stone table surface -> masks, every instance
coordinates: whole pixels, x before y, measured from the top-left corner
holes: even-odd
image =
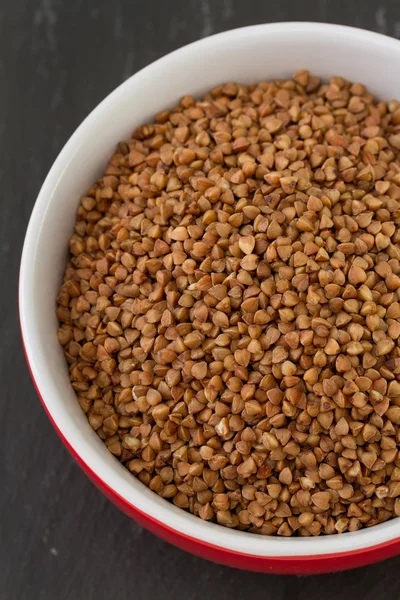
[[[53,430],[37,398],[26,367],[20,340],[17,312],[17,279],[23,238],[36,195],[51,164],[75,128],[96,104],[131,74],[170,51],[199,38],[234,27],[264,22],[300,20],[333,22],[357,26],[400,37],[400,3],[396,0],[302,0],[245,0],[17,0],[0,2],[0,296],[0,413],[1,442],[0,481],[0,600],[39,600],[144,599],[259,598],[307,600],[398,598],[400,594],[400,557],[365,568],[337,574],[303,577],[254,574],[220,566],[187,554],[158,539],[124,516],[94,488],[72,459]]]

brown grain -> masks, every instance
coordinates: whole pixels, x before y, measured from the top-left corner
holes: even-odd
[[[341,533],[377,524],[400,515],[400,232],[400,103],[376,102],[364,87],[334,76],[328,84],[302,70],[289,81],[264,82],[248,86],[232,83],[219,86],[199,100],[186,95],[177,107],[156,116],[155,123],[139,127],[129,140],[119,145],[104,174],[81,199],[62,286],[57,297],[58,337],[69,365],[72,385],[90,424],[114,456],[153,491],[182,509],[225,526],[267,535],[300,536]]]

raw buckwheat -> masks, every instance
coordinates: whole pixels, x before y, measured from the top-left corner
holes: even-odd
[[[175,109],[157,114],[155,123],[140,126],[129,140],[120,144],[104,174],[81,200],[70,246],[71,256],[57,300],[60,340],[69,364],[71,383],[90,424],[113,454],[152,491],[205,520],[260,534],[312,536],[359,530],[400,515],[400,341],[400,102],[376,102],[363,86],[334,76],[327,85],[303,70],[288,81],[263,82],[248,86],[232,83],[219,86],[198,101],[186,95]]]

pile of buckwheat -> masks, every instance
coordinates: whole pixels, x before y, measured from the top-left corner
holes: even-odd
[[[262,82],[251,86],[229,83],[216,88],[199,101],[186,95],[175,109],[157,114],[154,124],[140,126],[129,141],[120,144],[106,171],[81,200],[70,248],[71,256],[58,297],[59,338],[69,364],[72,385],[90,424],[113,454],[151,490],[205,520],[260,534],[312,536],[358,530],[400,515],[400,207],[400,102],[376,102],[364,87],[335,76],[327,85],[304,70],[289,81]]]

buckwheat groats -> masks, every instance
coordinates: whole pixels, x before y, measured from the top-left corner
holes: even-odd
[[[334,76],[327,85],[303,70],[288,81],[263,82],[248,86],[232,83],[219,86],[199,100],[186,95],[175,109],[157,114],[154,124],[140,126],[129,141],[120,143],[105,172],[81,200],[70,245],[71,255],[58,297],[59,338],[68,361],[72,385],[89,422],[112,454],[149,488],[182,509],[225,526],[261,534],[311,536],[359,530],[400,515],[400,192],[400,102],[376,102],[363,86]]]

